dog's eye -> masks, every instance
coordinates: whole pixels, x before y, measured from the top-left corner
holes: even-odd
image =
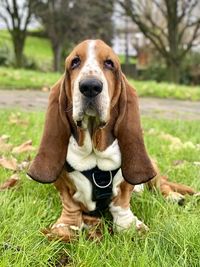
[[[81,61],[79,57],[78,56],[74,58],[71,63],[71,68],[74,69],[80,65]]]
[[[108,59],[104,61],[104,66],[109,69],[113,69],[114,68],[114,64],[112,60]]]

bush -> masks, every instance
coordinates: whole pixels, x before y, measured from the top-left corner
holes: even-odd
[[[13,67],[15,66],[15,57],[13,51],[10,46],[4,45],[2,46],[0,46],[0,66]],[[29,57],[23,56],[23,67],[27,69],[35,70],[38,69],[37,65],[34,59]]]
[[[144,80],[154,80],[158,82],[165,81],[167,81],[167,71],[166,67],[163,64],[153,63],[146,69],[142,70],[138,72],[139,78],[139,79]]]
[[[181,77],[181,83],[188,84],[200,84],[200,53],[194,52],[192,52],[188,54],[183,63]]]
[[[12,50],[9,46],[5,45],[1,46],[0,47],[0,66],[12,66],[14,62],[14,55]]]
[[[194,52],[190,52],[186,57],[181,67],[180,82],[181,84],[185,84],[187,85],[192,84],[197,85],[195,84],[200,84],[200,53]],[[148,68],[143,70],[139,71],[138,72],[139,79],[144,80],[154,80],[158,82],[164,81],[168,81],[168,75],[167,77],[168,72],[166,67],[164,63],[160,60],[158,58],[156,64],[155,61],[150,64]]]
[[[33,70],[37,70],[38,68],[36,61],[32,58],[30,57],[26,57],[24,54],[23,59],[23,68]]]

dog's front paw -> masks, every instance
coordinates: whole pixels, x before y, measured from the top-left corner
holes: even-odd
[[[50,228],[43,229],[41,232],[46,235],[49,240],[54,240],[56,239],[61,240],[65,242],[69,242],[76,239],[78,236],[81,229],[80,227],[72,225],[62,223],[59,223],[55,224]]]
[[[119,206],[114,206],[112,203],[110,206],[110,211],[113,217],[114,230],[118,232],[128,229],[132,227],[136,227],[134,228],[139,232],[146,232],[149,230],[147,226],[135,216],[134,215],[130,209],[131,208],[125,209]]]

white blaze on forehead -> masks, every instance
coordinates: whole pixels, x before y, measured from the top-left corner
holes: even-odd
[[[82,78],[91,75],[93,75],[97,77],[97,78],[103,82],[105,78],[103,73],[100,67],[100,65],[98,61],[95,48],[96,44],[96,41],[94,40],[92,40],[88,42],[87,52],[86,59],[85,63],[79,75],[81,79]]]
[[[86,75],[98,73],[99,67],[97,63],[95,49],[95,45],[96,41],[94,40],[90,41],[89,41],[87,53],[87,59],[85,63],[85,66],[83,68],[83,75]]]
[[[108,90],[108,85],[107,81],[98,61],[95,48],[97,44],[95,40],[90,40],[92,41],[88,41],[87,48],[86,56],[86,60],[77,78],[74,83],[73,107],[73,116],[74,120],[80,120],[80,114],[82,114],[83,110],[83,97],[79,89],[79,84],[81,80],[88,77],[88,76],[92,76],[97,79],[101,81],[103,85],[103,89],[101,93],[97,96],[99,105],[99,111],[101,115],[101,119],[107,121],[105,120],[109,117],[108,116],[110,101]]]

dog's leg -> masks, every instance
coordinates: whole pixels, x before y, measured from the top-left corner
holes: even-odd
[[[76,236],[76,235],[81,229],[83,225],[82,214],[82,210],[80,204],[73,199],[72,197],[74,193],[74,189],[70,182],[69,178],[68,178],[66,173],[63,173],[59,178],[54,184],[56,188],[59,192],[62,203],[62,211],[61,215],[57,221],[52,227],[49,232],[48,236],[54,238],[56,237],[63,240],[68,242],[69,241]]]
[[[118,195],[114,197],[111,203],[109,208],[111,213],[113,217],[114,228],[116,231],[120,231],[126,229],[127,229],[134,225],[138,231],[147,231],[148,227],[135,216],[132,212],[130,208],[130,203],[131,197],[134,187],[134,186],[129,184],[125,181],[123,181],[120,185]]]
[[[150,189],[154,188],[158,189],[161,193],[166,199],[177,203],[181,205],[184,203],[185,196],[186,194],[190,195],[194,195],[198,193],[193,189],[190,187],[185,185],[172,182],[168,181],[168,177],[166,176],[162,176],[158,174],[154,179],[152,179],[149,183],[148,181],[148,186]]]

